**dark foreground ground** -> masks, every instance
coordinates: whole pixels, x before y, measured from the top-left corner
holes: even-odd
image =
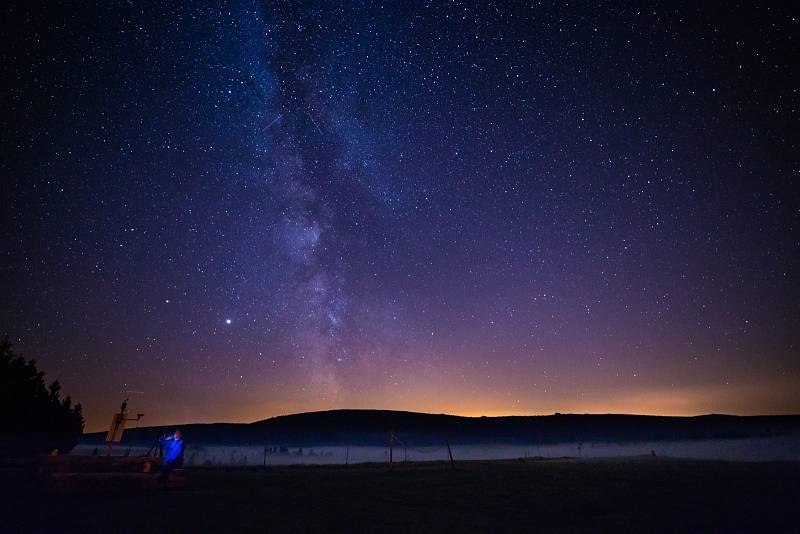
[[[177,531],[182,532],[415,532],[604,531],[800,532],[800,463],[738,463],[642,458],[633,459],[461,462],[452,471],[447,463],[400,464],[390,473],[385,466],[250,468],[187,468],[184,489],[143,489],[115,481],[65,490],[55,490],[8,478],[3,483],[0,532],[34,531],[55,532]]]

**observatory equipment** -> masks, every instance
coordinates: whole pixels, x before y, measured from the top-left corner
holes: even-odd
[[[121,403],[120,411],[113,416],[110,428],[105,441],[109,449],[109,454],[114,443],[118,443],[121,441],[126,421],[138,421],[142,419],[144,415],[143,413],[138,413],[136,418],[129,418],[127,408],[128,399],[127,398]]]

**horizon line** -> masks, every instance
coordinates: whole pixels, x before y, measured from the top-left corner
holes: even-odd
[[[382,412],[405,413],[420,415],[426,415],[456,417],[475,419],[486,418],[535,417],[572,416],[620,416],[643,417],[690,418],[715,416],[726,417],[798,417],[800,413],[777,413],[744,415],[729,413],[702,413],[690,415],[653,414],[645,413],[593,412],[561,412],[530,414],[492,414],[470,415],[451,413],[440,413],[405,410],[374,408],[333,408],[335,409],[304,411],[280,414],[269,416],[262,419],[247,421],[213,421],[207,422],[203,421],[130,426],[125,429],[147,428],[171,426],[178,427],[192,425],[213,425],[218,424],[249,425],[281,417],[320,413],[341,412],[345,411],[354,412]],[[107,430],[84,430],[83,434],[104,432]]]

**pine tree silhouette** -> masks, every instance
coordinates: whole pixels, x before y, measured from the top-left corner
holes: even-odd
[[[62,453],[69,452],[76,444],[83,430],[84,422],[80,403],[73,406],[70,396],[60,399],[60,384],[54,380],[48,387],[44,380],[44,373],[37,369],[35,360],[27,360],[15,354],[8,337],[6,335],[0,342],[0,456],[25,456],[40,453],[48,453],[57,448]]]

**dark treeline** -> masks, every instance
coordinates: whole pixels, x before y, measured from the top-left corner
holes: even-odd
[[[39,453],[48,453],[56,449],[63,453],[69,452],[77,443],[83,429],[84,422],[80,404],[73,405],[70,397],[61,398],[59,382],[55,381],[47,385],[44,379],[44,373],[38,370],[34,360],[27,360],[15,354],[7,336],[0,340],[0,456],[26,456]]]
[[[674,417],[627,415],[566,415],[490,417],[467,417],[381,410],[337,410],[287,415],[247,424],[191,424],[181,426],[187,440],[194,443],[228,445],[290,444],[294,446],[325,446],[348,445],[379,446],[386,445],[388,432],[392,430],[399,440],[410,445],[439,445],[447,441],[462,444],[515,444],[606,441],[611,442],[635,441],[721,439],[782,435],[800,432],[800,416],[745,416],[710,415],[694,417]],[[149,445],[155,436],[170,431],[173,427],[146,427],[126,430],[122,444],[135,445]],[[105,433],[85,434],[83,442],[89,444],[101,443]]]

